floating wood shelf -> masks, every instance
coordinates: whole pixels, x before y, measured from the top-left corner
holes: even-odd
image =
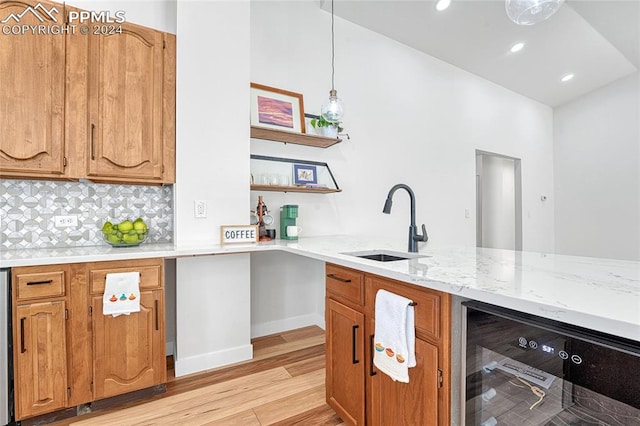
[[[287,192],[326,193],[334,193],[341,192],[341,189],[323,188],[312,188],[301,186],[291,186],[269,185],[261,185],[251,184],[251,190],[264,191],[283,192]]]
[[[251,126],[251,138],[259,139],[304,145],[322,148],[326,148],[343,141],[339,138],[333,138],[296,132],[278,130],[256,126]]]

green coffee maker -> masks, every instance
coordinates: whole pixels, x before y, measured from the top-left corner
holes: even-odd
[[[296,227],[296,220],[298,216],[298,205],[283,205],[280,209],[280,238],[284,240],[297,240],[298,238],[297,232],[293,235],[288,235],[287,230],[288,226]]]

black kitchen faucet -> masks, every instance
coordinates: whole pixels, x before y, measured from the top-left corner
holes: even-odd
[[[390,214],[391,211],[393,194],[400,188],[404,189],[408,192],[410,197],[411,221],[409,230],[408,247],[408,252],[417,252],[417,241],[424,242],[428,241],[428,237],[425,225],[422,224],[423,235],[417,234],[417,227],[415,221],[415,197],[411,188],[405,184],[397,184],[391,188],[387,196],[383,210],[383,213]]]

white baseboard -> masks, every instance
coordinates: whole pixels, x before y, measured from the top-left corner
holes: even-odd
[[[273,321],[257,324],[252,324],[251,329],[251,338],[259,337],[299,328],[315,325],[325,330],[325,320],[323,315],[315,314],[309,314],[301,316],[288,318],[280,320]]]
[[[249,360],[253,358],[253,346],[251,344],[227,349],[221,351],[208,353],[188,358],[175,360],[175,376],[179,377],[208,370],[219,367],[239,362]]]

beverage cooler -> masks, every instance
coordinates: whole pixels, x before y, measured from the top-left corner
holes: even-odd
[[[463,302],[466,331],[466,342],[463,360],[465,376],[463,406],[463,424],[488,426],[501,425],[611,425],[622,426],[640,425],[640,342],[629,340],[478,302]]]

